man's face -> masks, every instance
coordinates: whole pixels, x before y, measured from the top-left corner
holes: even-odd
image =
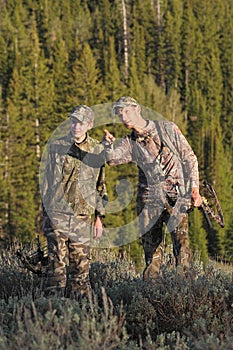
[[[137,122],[140,114],[140,111],[139,106],[133,106],[129,105],[131,106],[122,107],[118,107],[116,111],[116,113],[119,117],[120,119],[128,129],[131,129],[137,126]]]
[[[77,119],[78,118],[72,118],[71,116],[70,121],[70,126],[71,132],[74,138],[79,139],[85,136],[87,131],[92,128],[92,123],[90,122],[85,122],[87,121],[82,122]]]

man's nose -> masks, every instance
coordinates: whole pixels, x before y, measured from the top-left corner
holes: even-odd
[[[73,128],[76,129],[80,129],[81,128],[81,124],[79,123],[75,123],[74,125],[73,123]]]

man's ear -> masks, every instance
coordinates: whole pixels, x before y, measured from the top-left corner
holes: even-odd
[[[141,113],[141,106],[139,105],[136,106],[136,111],[139,113]]]
[[[88,130],[92,129],[94,125],[94,121],[90,121],[88,125]]]

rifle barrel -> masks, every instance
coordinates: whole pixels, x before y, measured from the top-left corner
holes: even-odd
[[[206,210],[205,205],[203,202],[200,207],[202,211],[203,212],[207,223],[210,228],[212,228],[212,224],[208,214]]]

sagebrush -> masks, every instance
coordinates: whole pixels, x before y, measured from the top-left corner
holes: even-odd
[[[164,267],[162,276],[155,282],[144,282],[140,274],[136,273],[134,264],[126,255],[119,257],[110,250],[98,251],[98,260],[94,259],[91,265],[90,276],[93,289],[93,297],[81,304],[74,300],[55,297],[45,299],[42,289],[42,278],[32,274],[21,266],[13,250],[3,251],[0,261],[0,349],[25,350],[38,349],[57,349],[124,350],[148,349],[152,350],[173,349],[211,349],[215,350],[233,349],[233,284],[230,272],[209,264],[205,269],[198,261],[194,261],[189,272],[185,274],[179,273],[173,268]]]

